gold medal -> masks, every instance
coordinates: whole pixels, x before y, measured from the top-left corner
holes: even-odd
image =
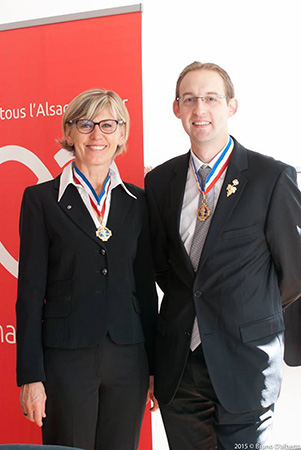
[[[108,241],[112,235],[112,231],[101,223],[97,230],[96,231],[96,236],[104,242]]]
[[[199,208],[198,207],[197,214],[197,218],[202,222],[206,220],[210,215],[210,210],[207,205],[206,202],[206,196],[203,192],[203,201]]]
[[[210,216],[210,211],[208,207],[205,203],[202,203],[202,204],[197,211],[197,218],[201,221],[203,222],[204,221]]]

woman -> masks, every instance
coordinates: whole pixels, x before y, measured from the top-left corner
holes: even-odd
[[[151,363],[152,339],[157,310],[157,302],[152,269],[146,205],[143,191],[138,187],[122,182],[114,158],[124,151],[129,131],[129,117],[125,105],[116,93],[99,89],[82,92],[69,105],[63,117],[64,139],[61,146],[74,153],[75,159],[55,180],[26,188],[22,202],[20,228],[21,239],[17,307],[17,370],[18,384],[21,388],[21,408],[26,418],[42,427],[44,444],[54,444],[79,447],[89,450],[133,450],[138,448],[139,434],[147,395],[149,371],[145,348]],[[154,399],[151,388],[149,394]]]

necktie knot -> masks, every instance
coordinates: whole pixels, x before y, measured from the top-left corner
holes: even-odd
[[[207,177],[211,170],[211,168],[207,165],[202,165],[199,170],[198,172],[201,180],[201,184],[202,188],[204,188],[206,180]]]

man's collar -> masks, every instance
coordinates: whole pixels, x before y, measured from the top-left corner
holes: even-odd
[[[193,158],[197,172],[203,165],[209,166],[212,169],[227,146],[229,144],[227,143],[213,159],[208,163],[206,163],[199,159],[194,153],[191,148],[190,151],[191,157]]]
[[[194,161],[196,168],[197,172],[203,165],[209,166],[212,169],[217,160],[218,160],[224,149],[224,148],[208,163],[206,163],[201,160],[194,154],[192,150],[190,150],[191,155]]]

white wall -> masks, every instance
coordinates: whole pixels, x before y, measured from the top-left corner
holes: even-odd
[[[299,4],[299,0],[253,0],[247,3],[240,0],[212,0],[208,1],[196,0],[187,0],[183,2],[175,2],[171,0],[143,0],[143,77],[145,156],[146,165],[154,165],[188,149],[189,142],[178,121],[173,116],[171,107],[174,96],[174,89],[177,76],[185,65],[195,60],[218,62],[228,71],[236,87],[236,92],[239,103],[238,113],[232,120],[230,131],[246,146],[270,155],[296,166],[301,166],[299,129],[300,121],[301,89],[299,85],[301,77],[300,50],[301,34]],[[32,0],[12,0],[8,2],[2,1],[0,19],[2,23],[113,7],[137,3],[133,0],[90,0],[87,4],[79,0],[54,0],[50,1]]]
[[[300,51],[301,34],[299,0],[254,0],[247,2],[240,0],[187,0],[183,2],[168,0],[143,0],[143,77],[145,164],[153,166],[189,149],[189,142],[178,120],[172,115],[172,104],[176,79],[184,66],[195,60],[217,62],[228,71],[234,83],[239,104],[238,114],[231,121],[230,131],[245,146],[280,159],[301,168],[300,142],[299,138],[301,94],[300,82],[301,76]],[[139,2],[127,0],[90,0],[87,4],[81,0],[17,0],[3,1],[0,7],[0,23],[6,23],[64,14],[122,6]],[[301,444],[301,437],[297,421],[300,399],[301,369],[290,369],[285,367],[284,393],[278,405],[276,417],[276,443]],[[155,417],[155,450],[165,450],[167,446],[161,434],[162,429],[158,413]]]

